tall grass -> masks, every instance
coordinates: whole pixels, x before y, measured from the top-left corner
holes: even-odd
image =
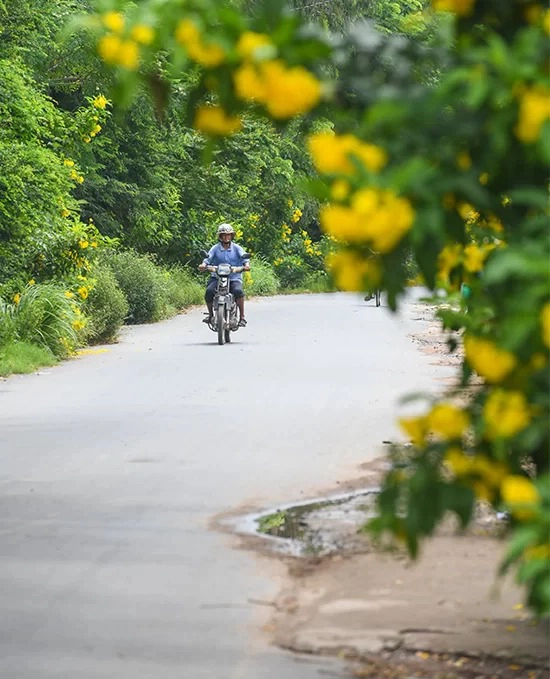
[[[74,301],[66,297],[64,289],[52,283],[45,283],[25,287],[16,303],[0,303],[0,342],[5,345],[10,341],[18,341],[34,344],[48,349],[57,357],[65,357],[80,344],[79,332],[72,326],[79,314],[79,309]]]

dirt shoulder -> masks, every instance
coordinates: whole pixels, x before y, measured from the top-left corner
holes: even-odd
[[[533,621],[522,605],[523,592],[511,579],[497,580],[495,575],[505,546],[499,538],[503,526],[490,510],[481,508],[467,534],[459,534],[451,523],[444,525],[435,537],[425,544],[421,558],[412,564],[404,554],[392,555],[375,550],[366,536],[357,534],[357,520],[341,514],[333,522],[321,516],[322,530],[332,532],[339,547],[338,553],[323,557],[287,558],[289,583],[276,602],[272,625],[275,644],[302,653],[338,655],[359,661],[351,670],[356,677],[429,677],[442,679],[487,677],[539,679],[549,677],[549,624]],[[435,324],[423,323],[421,332],[413,338],[421,350],[433,354],[435,361],[460,362],[460,356],[448,356],[444,341]],[[358,470],[361,478],[349,483],[349,488],[374,486],[380,478],[385,461],[380,459]],[[419,313],[425,321],[431,310],[420,307]],[[313,514],[308,520],[315,523]]]

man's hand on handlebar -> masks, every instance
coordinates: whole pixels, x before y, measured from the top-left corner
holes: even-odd
[[[201,271],[205,271],[207,267],[207,265],[203,262],[198,266],[198,270]]]

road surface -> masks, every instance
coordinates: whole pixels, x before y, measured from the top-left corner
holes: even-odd
[[[261,603],[274,600],[284,574],[281,564],[233,547],[230,537],[208,529],[212,516],[246,505],[262,507],[315,495],[316,491],[357,475],[357,465],[380,453],[382,440],[394,437],[398,395],[433,386],[446,371],[417,349],[409,334],[419,326],[414,305],[406,306],[399,319],[352,294],[270,297],[247,302],[248,327],[233,335],[233,344],[219,347],[215,336],[202,322],[199,308],[159,324],[125,329],[121,342],[33,375],[12,377],[0,383],[0,678],[11,679],[311,679],[342,674],[326,661],[294,657],[270,646],[265,628],[271,609]]]

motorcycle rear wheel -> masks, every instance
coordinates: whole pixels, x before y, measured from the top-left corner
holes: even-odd
[[[377,289],[375,293],[375,299],[376,307],[379,307],[381,302],[380,303],[381,298],[381,294],[379,289]]]
[[[219,346],[224,344],[225,336],[225,307],[223,304],[222,306],[218,306],[217,311],[217,324],[218,342]]]

